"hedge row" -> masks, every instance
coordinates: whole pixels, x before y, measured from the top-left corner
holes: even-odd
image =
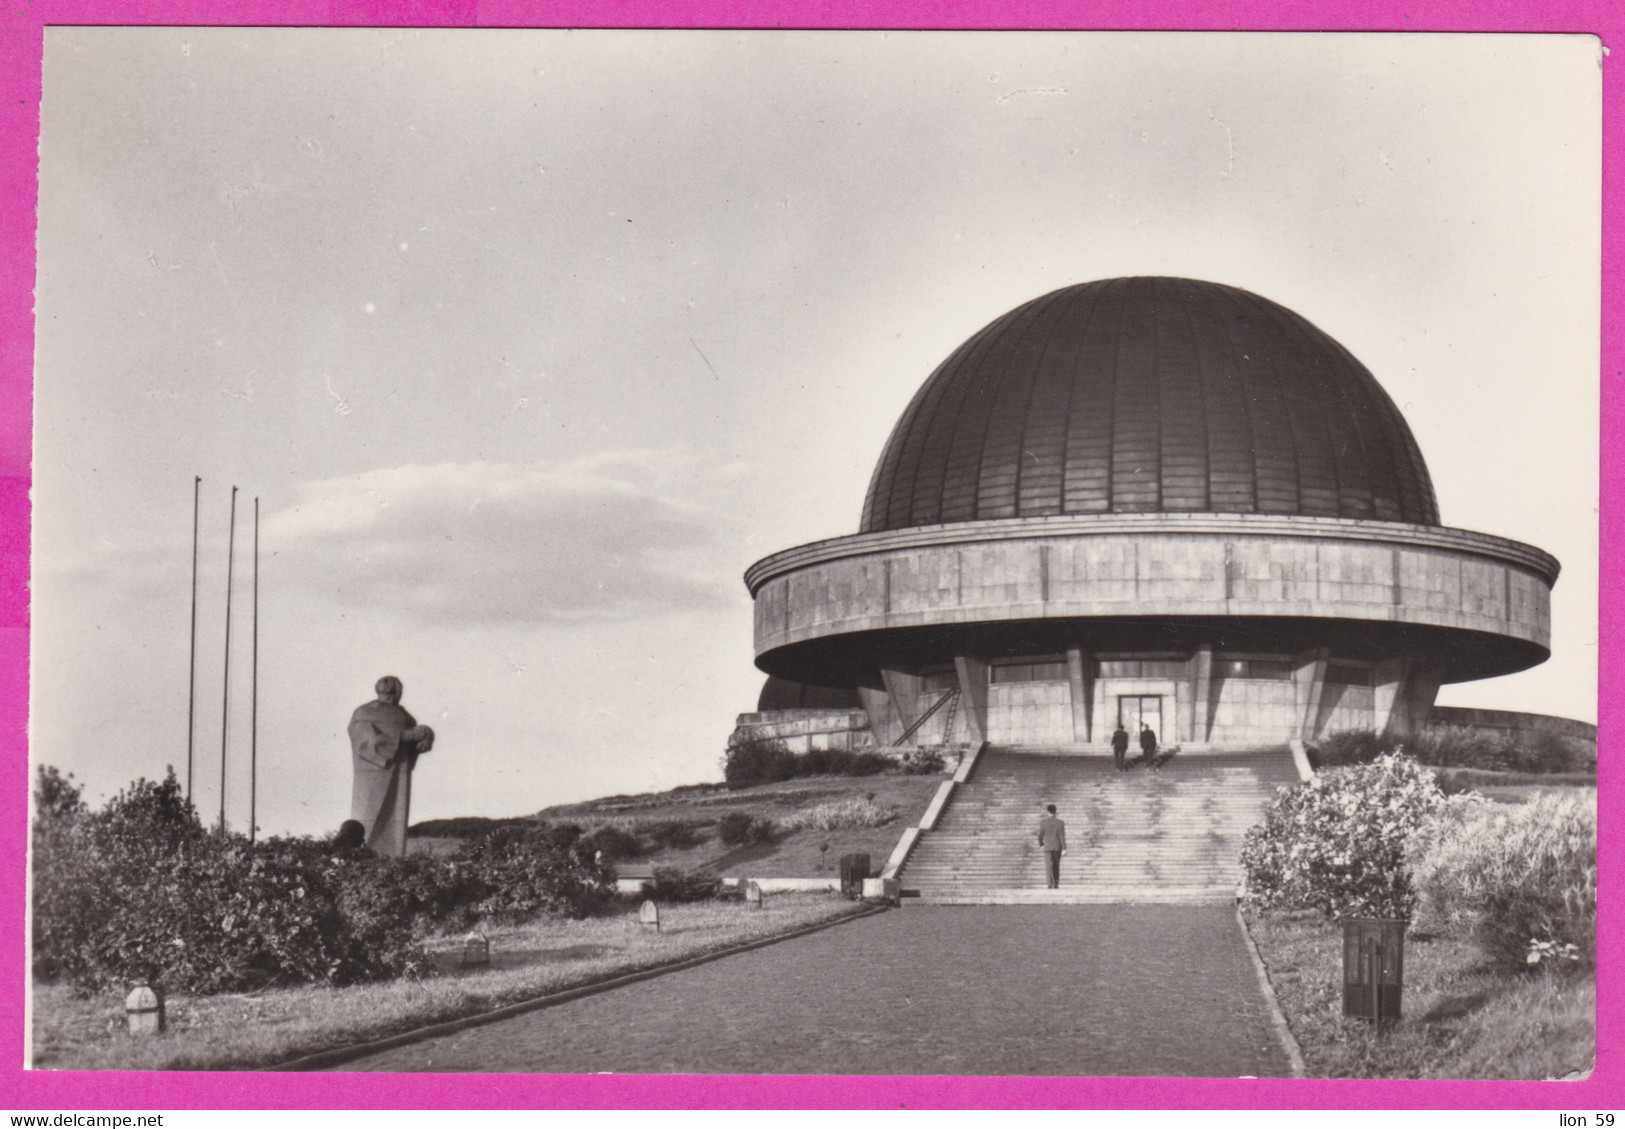
[[[1595,770],[1595,750],[1584,742],[1547,731],[1532,730],[1510,735],[1468,727],[1444,725],[1428,727],[1403,741],[1402,752],[1420,763],[1440,767],[1456,767],[1536,773],[1582,772]],[[1370,729],[1331,733],[1309,748],[1310,755],[1318,768],[1370,763],[1385,754],[1402,750],[1395,738],[1385,738]]]
[[[870,776],[890,772],[924,775],[943,771],[944,761],[940,754],[929,750],[913,750],[901,761],[878,753],[816,748],[799,754],[789,751],[782,740],[747,736],[737,730],[730,738],[722,764],[725,783],[735,789],[817,775]]]
[[[583,915],[609,895],[611,873],[545,827],[507,829],[470,843],[451,858],[383,858],[313,840],[272,838],[258,843],[207,833],[171,771],[163,782],[139,780],[96,812],[88,810],[72,780],[47,767],[39,772],[33,833],[33,971],[38,978],[92,988],[154,977],[171,990],[217,992],[301,982],[341,984],[417,973],[427,967],[416,944],[430,932],[462,929],[477,921],[515,922],[543,914]]]

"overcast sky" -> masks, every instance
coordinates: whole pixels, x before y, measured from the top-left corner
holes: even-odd
[[[253,497],[260,498],[258,820],[265,832],[326,833],[349,814],[348,716],[385,672],[404,679],[406,705],[440,734],[418,771],[413,817],[522,814],[569,799],[714,779],[727,734],[758,693],[743,569],[771,551],[856,530],[869,474],[897,416],[936,363],[983,324],[1024,300],[1072,282],[1131,274],[1173,274],[1239,285],[1293,308],[1350,348],[1399,403],[1430,464],[1445,524],[1526,540],[1560,557],[1551,662],[1524,675],[1444,689],[1440,701],[1595,718],[1600,49],[1589,37],[1308,35],[436,31],[48,28],[43,102],[36,391],[33,757],[75,772],[95,799],[186,762],[193,475],[203,476],[194,797],[208,816],[219,808],[228,501],[239,492],[227,797],[231,825],[247,825]]]

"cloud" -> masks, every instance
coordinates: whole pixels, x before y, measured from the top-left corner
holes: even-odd
[[[571,623],[628,619],[738,603],[744,596],[727,554],[731,523],[700,505],[670,497],[674,468],[691,477],[706,471],[677,452],[608,453],[572,463],[519,465],[478,462],[402,466],[306,484],[294,505],[269,516],[262,527],[268,581],[274,569],[282,579],[351,605],[388,606],[440,623],[491,622]]]

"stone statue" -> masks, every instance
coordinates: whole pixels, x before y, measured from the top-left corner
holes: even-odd
[[[398,856],[405,854],[409,812],[411,775],[418,756],[431,750],[435,734],[430,727],[418,725],[412,715],[399,705],[403,685],[395,676],[384,676],[375,685],[376,700],[362,705],[354,711],[348,729],[352,750],[353,782],[351,818],[364,826],[366,846],[381,855]]]

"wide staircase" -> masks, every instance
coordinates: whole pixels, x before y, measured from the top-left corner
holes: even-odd
[[[942,904],[1078,902],[1198,902],[1232,900],[1241,877],[1240,854],[1246,829],[1256,824],[1278,787],[1299,782],[1291,751],[1283,747],[1238,752],[1178,754],[1153,767],[1139,765],[1118,773],[1108,755],[1051,755],[986,748],[969,780],[959,786],[932,830],[923,833],[899,875],[904,896]],[[1047,804],[1054,804],[1067,829],[1067,853],[1062,857],[1060,890],[1047,890],[1044,859],[1036,839],[1037,825]]]

